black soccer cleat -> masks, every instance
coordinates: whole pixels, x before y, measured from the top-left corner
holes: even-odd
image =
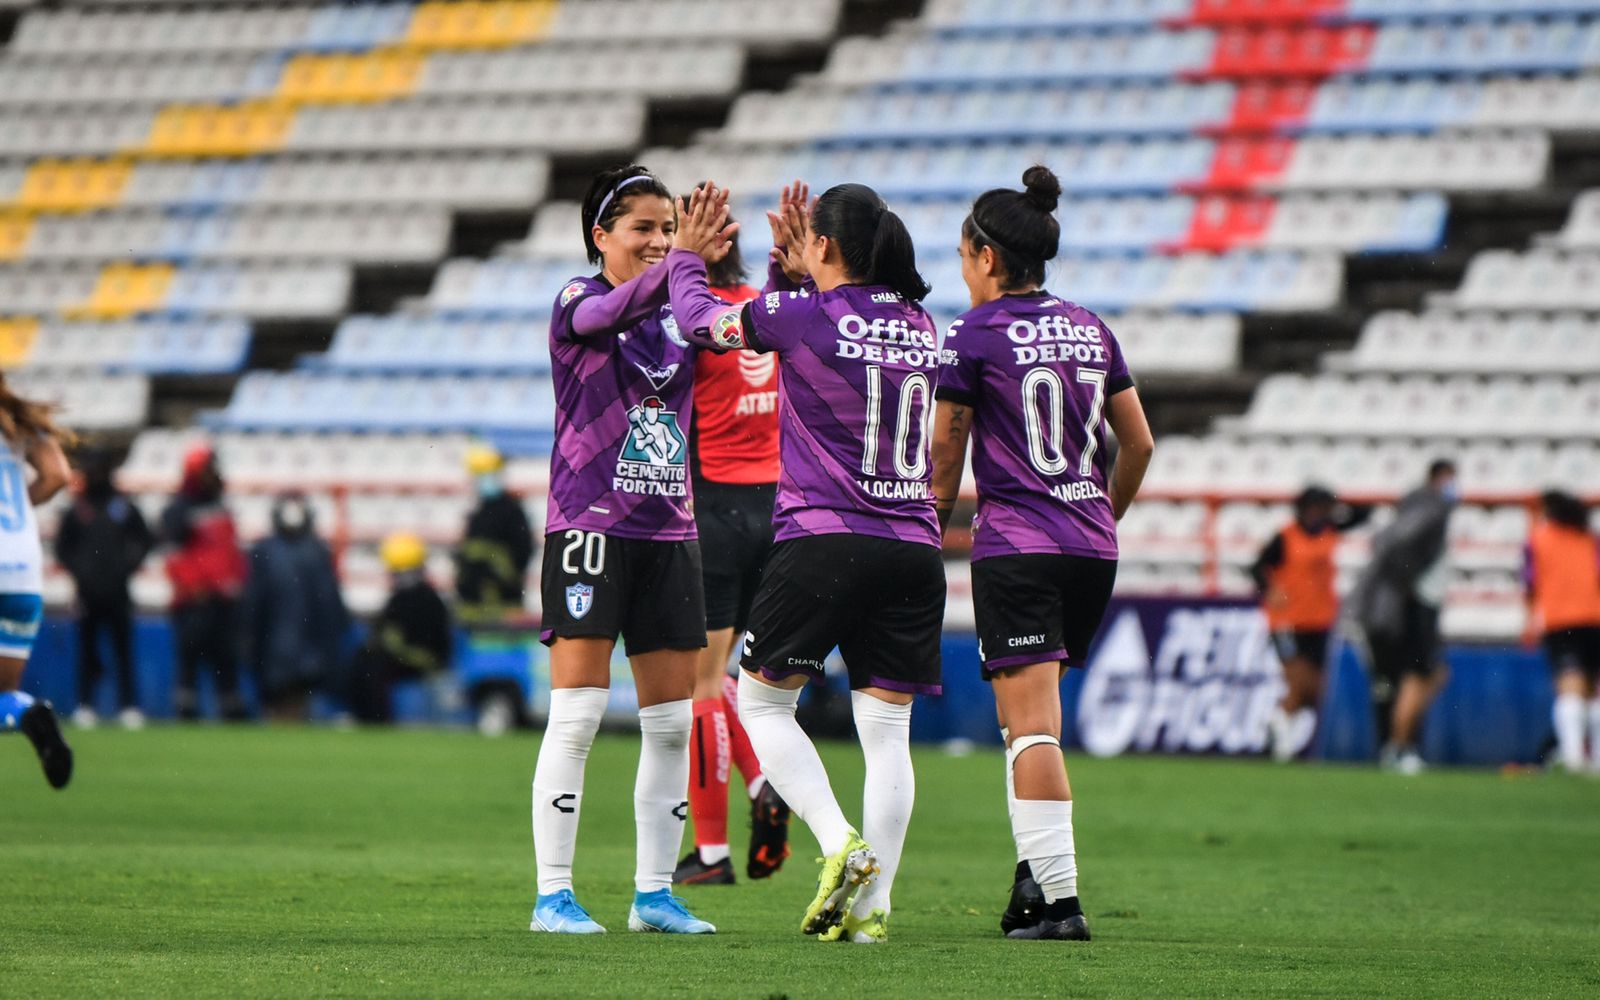
[[[1017,865],[1010,901],[1001,918],[1000,925],[1003,933],[1009,936],[1012,931],[1030,927],[1038,923],[1044,916],[1046,901],[1042,891],[1033,878],[1029,864],[1024,860]]]
[[[1080,913],[1063,920],[1053,920],[1047,917],[1030,926],[1022,927],[1007,933],[1006,938],[1014,940],[1060,940],[1089,941],[1091,937],[1085,916]]]
[[[725,858],[713,864],[708,865],[701,860],[698,849],[692,849],[678,865],[673,874],[673,883],[677,885],[727,885],[736,884],[734,871],[730,858]]]
[[[19,722],[19,728],[32,744],[39,758],[48,782],[54,789],[62,789],[69,783],[73,770],[73,753],[63,737],[53,709],[48,702],[37,701],[24,712]]]
[[[752,828],[747,863],[747,875],[752,879],[761,879],[769,877],[779,870],[790,853],[788,838],[791,810],[769,782],[763,782],[761,790],[751,803],[751,818]]]

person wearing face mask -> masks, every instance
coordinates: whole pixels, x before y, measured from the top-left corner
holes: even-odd
[[[468,451],[467,464],[480,501],[469,516],[463,538],[456,552],[456,590],[461,616],[469,622],[488,623],[523,610],[526,574],[535,549],[530,522],[519,500],[505,490],[503,458],[494,448],[478,444]]]
[[[273,509],[273,532],[250,549],[248,581],[241,605],[244,662],[258,680],[266,713],[272,721],[305,721],[311,693],[331,680],[339,659],[349,622],[339,586],[331,550],[315,533],[312,513],[304,495],[292,492],[279,496]]]
[[[165,565],[172,591],[171,610],[177,657],[176,709],[180,720],[198,719],[197,680],[202,663],[214,669],[223,717],[234,722],[248,717],[237,687],[237,607],[248,569],[240,549],[235,521],[225,502],[225,485],[216,456],[209,445],[199,444],[185,454],[179,492],[163,512],[161,520],[161,543],[172,548]]]
[[[1397,502],[1394,520],[1374,537],[1371,559],[1350,598],[1352,617],[1372,665],[1373,699],[1382,747],[1379,763],[1386,768],[1410,776],[1425,769],[1417,748],[1420,723],[1448,676],[1440,657],[1439,621],[1448,581],[1447,538],[1449,520],[1461,498],[1454,461],[1438,459],[1430,464],[1425,482]]]
[[[81,458],[82,488],[60,522],[55,545],[56,559],[74,580],[78,609],[78,706],[71,718],[79,727],[89,728],[98,723],[93,698],[105,668],[101,656],[101,636],[109,638],[114,661],[120,724],[131,730],[143,727],[133,652],[133,605],[128,584],[153,547],[153,536],[140,510],[114,485],[115,459],[104,449],[89,449]]]
[[[1336,495],[1324,487],[1308,486],[1294,501],[1294,519],[1264,546],[1250,570],[1258,590],[1276,650],[1283,665],[1287,692],[1268,724],[1272,753],[1280,761],[1289,760],[1308,744],[1315,728],[1330,631],[1338,617],[1337,570],[1335,559],[1341,533],[1365,522],[1372,512],[1369,506],[1342,504]]]

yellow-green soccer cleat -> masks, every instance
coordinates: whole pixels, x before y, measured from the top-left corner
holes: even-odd
[[[840,922],[829,928],[820,935],[820,940],[833,941],[842,941],[858,944],[874,944],[885,943],[888,937],[887,928],[888,915],[881,909],[873,909],[865,918],[858,918],[847,912]]]
[[[837,852],[821,861],[823,866],[818,879],[816,895],[806,912],[801,929],[804,934],[818,934],[837,924],[848,911],[851,902],[859,889],[869,883],[880,870],[875,853],[855,831],[851,831],[844,846]]]

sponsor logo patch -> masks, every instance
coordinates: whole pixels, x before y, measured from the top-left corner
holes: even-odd
[[[559,302],[562,307],[568,306],[572,301],[585,292],[586,286],[580,281],[574,281],[564,288],[560,295]]]
[[[745,347],[746,343],[738,311],[729,311],[721,314],[713,323],[710,331],[713,342],[718,346],[725,349],[733,349]]]

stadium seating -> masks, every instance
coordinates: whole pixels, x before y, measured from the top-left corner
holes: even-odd
[[[747,259],[759,265],[767,245],[762,213],[787,180],[872,182],[908,220],[941,324],[969,305],[952,250],[971,197],[1044,161],[1063,179],[1063,246],[1049,285],[1103,315],[1140,376],[1238,372],[1246,314],[1293,315],[1347,308],[1345,283],[1376,255],[1430,252],[1443,246],[1454,196],[1537,190],[1547,183],[1558,138],[1600,129],[1600,18],[1592,0],[936,0],[880,37],[840,38],[841,0],[648,0],[290,3],[84,1],[27,5],[0,66],[0,357],[84,427],[135,429],[147,418],[150,374],[242,372],[255,326],[278,319],[338,326],[329,349],[286,370],[246,372],[225,408],[206,417],[243,506],[247,534],[264,529],[271,490],[311,487],[321,517],[348,545],[347,584],[368,596],[380,575],[371,545],[385,530],[408,526],[448,543],[465,510],[461,457],[472,434],[511,438],[535,455],[514,460],[513,482],[540,503],[552,417],[546,330],[553,295],[584,263],[574,204],[547,201],[556,159],[635,155],[681,191],[707,176],[734,188]],[[1388,309],[1367,317],[1356,345],[1307,370],[1265,378],[1246,412],[1198,436],[1163,436],[1144,502],[1124,522],[1121,588],[1156,592],[1248,591],[1244,567],[1285,513],[1283,498],[1313,479],[1383,501],[1417,480],[1424,454],[1457,454],[1474,500],[1455,525],[1452,631],[1476,635],[1515,632],[1515,572],[1528,492],[1550,483],[1600,493],[1600,450],[1591,439],[1600,406],[1600,190],[1580,196],[1565,227],[1529,247],[1482,250],[1459,285],[1414,313]],[[651,100],[734,100],[726,121],[684,147],[642,149]],[[150,428],[136,439],[125,476],[153,509],[198,431]],[[385,315],[348,315],[358,270],[399,263],[433,269],[429,290]],[[485,257],[449,258],[452,217],[463,212],[532,212],[528,234]],[[747,61],[792,45],[831,42],[825,62],[779,92],[740,91]],[[1357,538],[1340,557],[1354,571],[1365,555]],[[145,576],[140,599],[159,599],[162,582]]]

